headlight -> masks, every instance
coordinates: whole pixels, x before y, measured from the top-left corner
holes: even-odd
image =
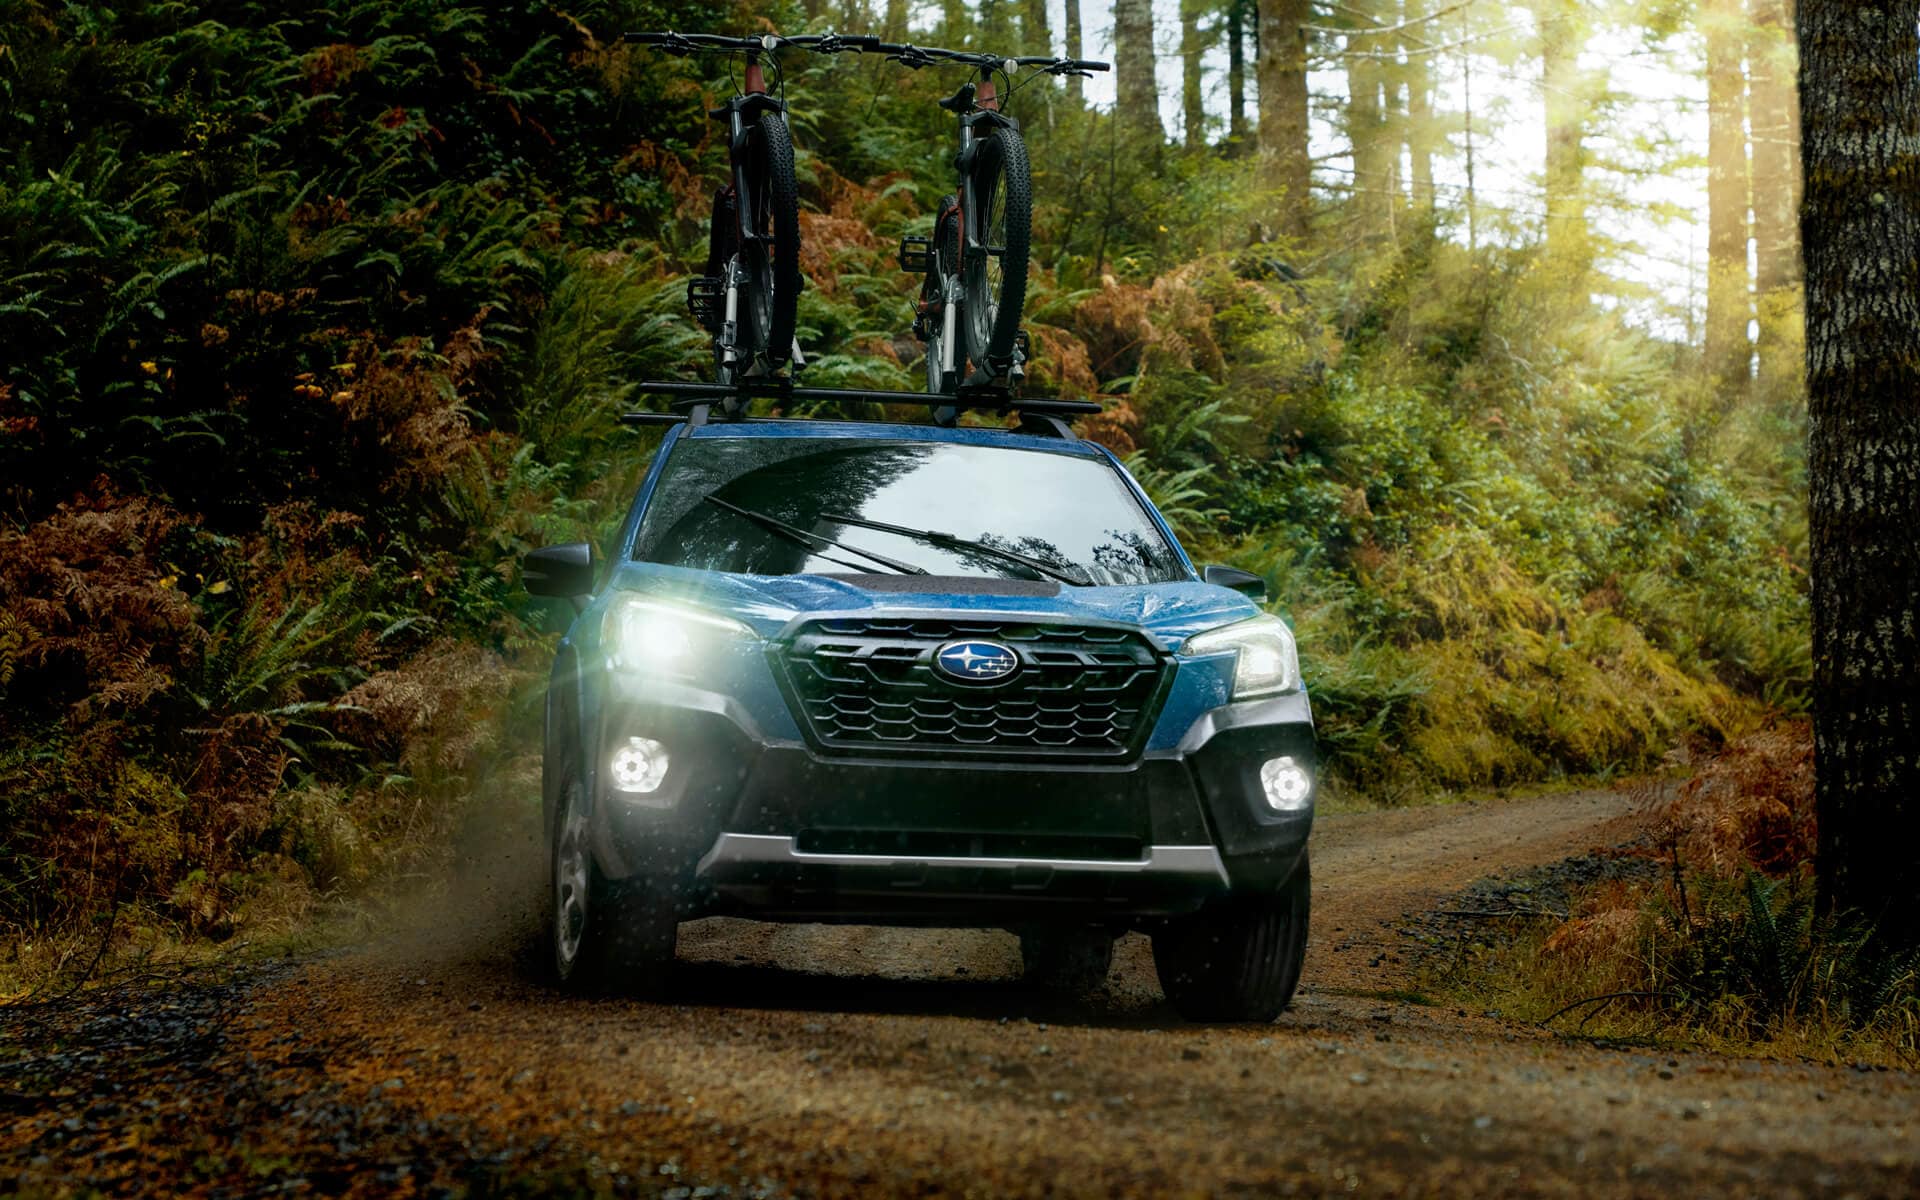
[[[1201,656],[1236,650],[1238,655],[1233,678],[1232,699],[1239,700],[1294,691],[1301,683],[1295,640],[1285,623],[1276,617],[1265,614],[1188,638],[1180,649],[1184,656]]]
[[[621,669],[655,673],[686,674],[696,669],[706,653],[733,640],[753,638],[752,630],[738,621],[695,609],[650,600],[634,598],[618,601],[607,611],[601,639],[612,664]]]

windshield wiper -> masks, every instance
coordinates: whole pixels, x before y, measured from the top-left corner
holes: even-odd
[[[924,575],[929,573],[924,569],[860,547],[815,534],[766,514],[739,506],[708,493],[702,498],[707,502],[743,518],[777,535],[815,551],[820,557],[857,570],[865,570],[860,564],[848,562],[823,552],[828,548],[856,554],[901,574]]]
[[[943,548],[976,552],[1018,565],[1036,573],[1072,586],[1089,586],[1088,580],[1038,558],[982,542],[939,531],[911,528],[842,514],[822,513],[821,520],[889,533],[921,541]]]

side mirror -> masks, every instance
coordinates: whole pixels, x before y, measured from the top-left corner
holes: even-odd
[[[1209,565],[1203,568],[1202,576],[1205,583],[1228,588],[1239,592],[1262,604],[1267,598],[1267,589],[1265,581],[1261,576],[1239,569],[1222,565]]]
[[[533,595],[573,600],[592,594],[595,574],[594,550],[590,542],[577,542],[535,549],[526,554],[523,560],[523,583],[527,591]]]

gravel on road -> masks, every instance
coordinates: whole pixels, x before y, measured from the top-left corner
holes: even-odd
[[[1517,1195],[1920,1194],[1920,1090],[1913,1075],[1666,1051],[1602,1049],[1506,1022],[1395,1000],[1406,978],[1397,924],[1479,878],[1628,840],[1640,819],[1618,794],[1585,794],[1329,817],[1315,836],[1314,941],[1300,998],[1275,1025],[1254,1028],[1181,1025],[1160,998],[1143,938],[1126,938],[1104,991],[1069,1002],[1020,987],[1016,943],[1005,933],[699,923],[683,931],[684,975],[670,1003],[564,997],[545,987],[491,938],[424,936],[220,980],[102,990],[51,1010],[0,1013],[0,1179],[17,1178],[24,1195],[293,1192],[297,1194],[610,1193],[673,1196]]]

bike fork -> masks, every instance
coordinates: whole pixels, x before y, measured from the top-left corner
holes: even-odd
[[[952,378],[958,366],[956,362],[957,316],[960,300],[957,281],[949,276],[945,281],[946,298],[943,305],[941,347],[943,378]]]
[[[741,279],[737,260],[729,260],[726,266],[725,316],[720,337],[722,367],[732,372],[738,365],[737,341],[738,337],[739,298]]]

